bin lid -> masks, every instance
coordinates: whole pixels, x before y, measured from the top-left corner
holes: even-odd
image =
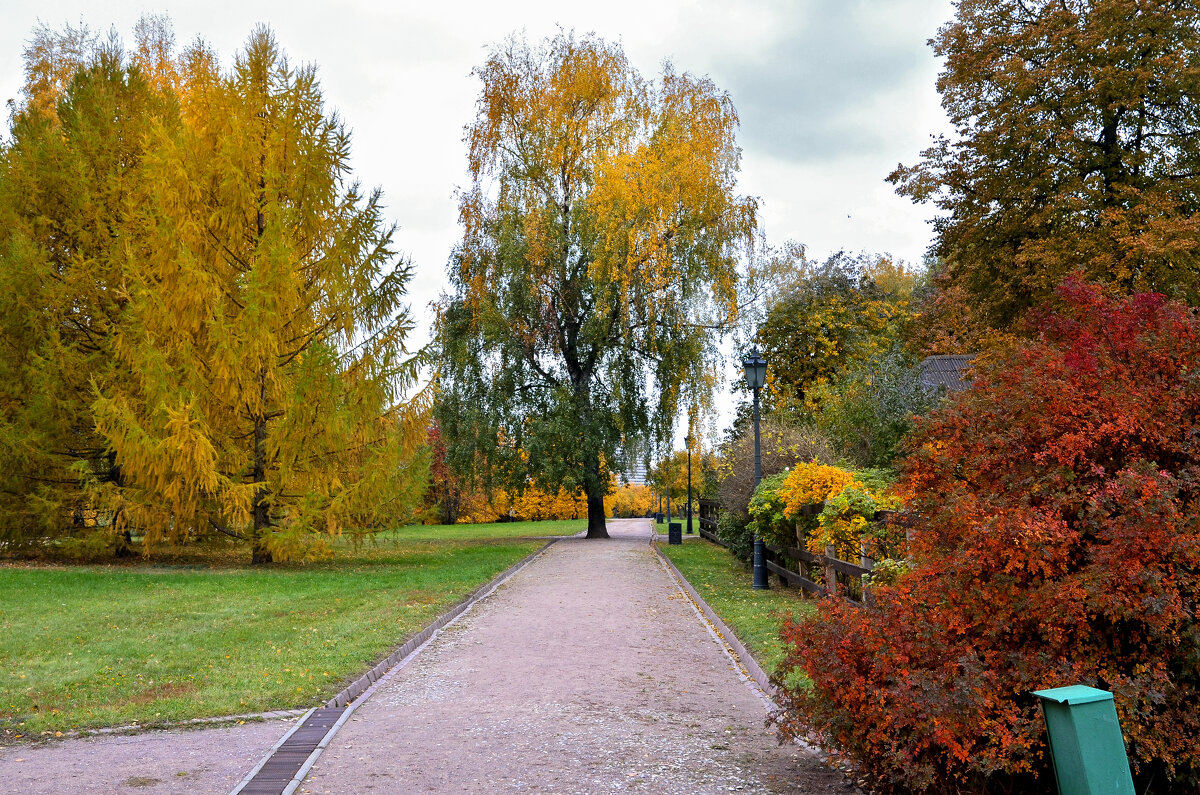
[[[1074,685],[1065,687],[1043,690],[1033,691],[1033,695],[1047,700],[1070,705],[1083,704],[1113,699],[1113,693],[1083,685]]]

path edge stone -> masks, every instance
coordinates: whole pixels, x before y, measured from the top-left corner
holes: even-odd
[[[343,713],[301,765],[292,780],[283,789],[280,795],[292,795],[302,783],[333,737],[356,710],[374,691],[375,687],[395,669],[406,663],[445,626],[451,623],[560,540],[571,536],[551,537],[544,545],[481,586],[410,638],[326,703],[324,708],[345,708]],[[244,779],[229,794],[236,795],[250,783],[256,775],[304,721],[300,720],[268,753]],[[312,714],[310,709],[305,715]]]
[[[732,630],[703,598],[669,558],[659,549],[657,533],[651,532],[650,545],[660,561],[676,578],[689,597],[720,635],[722,640],[734,654],[739,662],[761,690],[761,696],[768,705],[769,720],[773,720],[775,714],[781,710],[777,698],[777,691],[770,678]],[[825,762],[830,764],[830,757],[823,749],[799,737],[793,737],[792,742],[800,748]]]

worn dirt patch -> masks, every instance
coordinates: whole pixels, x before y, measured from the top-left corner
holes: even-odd
[[[194,683],[188,682],[181,683],[167,682],[150,687],[138,694],[131,697],[129,701],[135,704],[147,704],[157,701],[186,696],[199,690]]]

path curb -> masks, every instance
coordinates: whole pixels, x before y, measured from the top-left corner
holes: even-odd
[[[769,677],[729,627],[723,621],[667,556],[658,548],[657,533],[653,533],[650,540],[650,545],[663,565],[673,574],[694,604],[702,613],[719,635],[719,639],[727,646],[739,663],[759,687],[761,696],[768,706],[768,712],[772,717],[781,710],[777,699],[777,691]],[[792,742],[805,751],[828,763],[830,759],[829,755],[819,747],[799,737],[793,737]]]
[[[518,571],[561,539],[556,537],[487,583],[478,588],[419,632],[328,701],[324,707],[344,707],[351,703],[387,673],[390,669],[403,660],[435,634]]]

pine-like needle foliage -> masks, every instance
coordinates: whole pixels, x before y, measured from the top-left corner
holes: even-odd
[[[39,384],[7,405],[5,430],[9,444],[22,444],[20,424],[49,426],[40,440],[25,433],[25,447],[57,451],[72,474],[63,485],[110,532],[132,531],[148,544],[222,533],[248,542],[255,563],[319,553],[321,537],[405,517],[416,507],[427,472],[423,457],[425,394],[405,400],[416,384],[416,362],[403,347],[410,320],[401,300],[411,267],[391,250],[393,230],[383,218],[378,191],[364,193],[349,174],[349,135],[338,118],[325,110],[314,66],[292,68],[267,29],[255,31],[230,73],[222,73],[212,52],[198,43],[174,58],[168,28],[154,20],[139,27],[139,52],[127,59],[114,44],[89,57],[60,99],[41,100],[33,76],[57,70],[31,65],[29,99],[18,118],[3,180],[5,199],[24,192],[11,180],[26,167],[23,147],[60,145],[66,139],[103,166],[31,175],[35,196],[58,178],[64,195],[96,193],[99,218],[75,212],[58,226],[79,231],[82,239],[56,258],[60,228],[37,234],[37,212],[5,200],[3,211],[20,221],[7,238],[5,277],[50,285],[22,317],[40,310],[57,319],[20,351],[8,345],[6,365],[21,373],[67,368],[72,390]],[[119,119],[85,133],[134,147],[136,158],[98,149],[87,136],[67,134],[72,111]],[[93,96],[135,96],[149,108],[96,106]],[[39,399],[68,413],[71,422],[46,423]],[[47,530],[63,520],[62,504],[41,516]],[[17,482],[10,496],[30,502],[30,489]],[[72,434],[88,441],[77,451],[63,446]],[[65,47],[31,48],[31,59]]]

